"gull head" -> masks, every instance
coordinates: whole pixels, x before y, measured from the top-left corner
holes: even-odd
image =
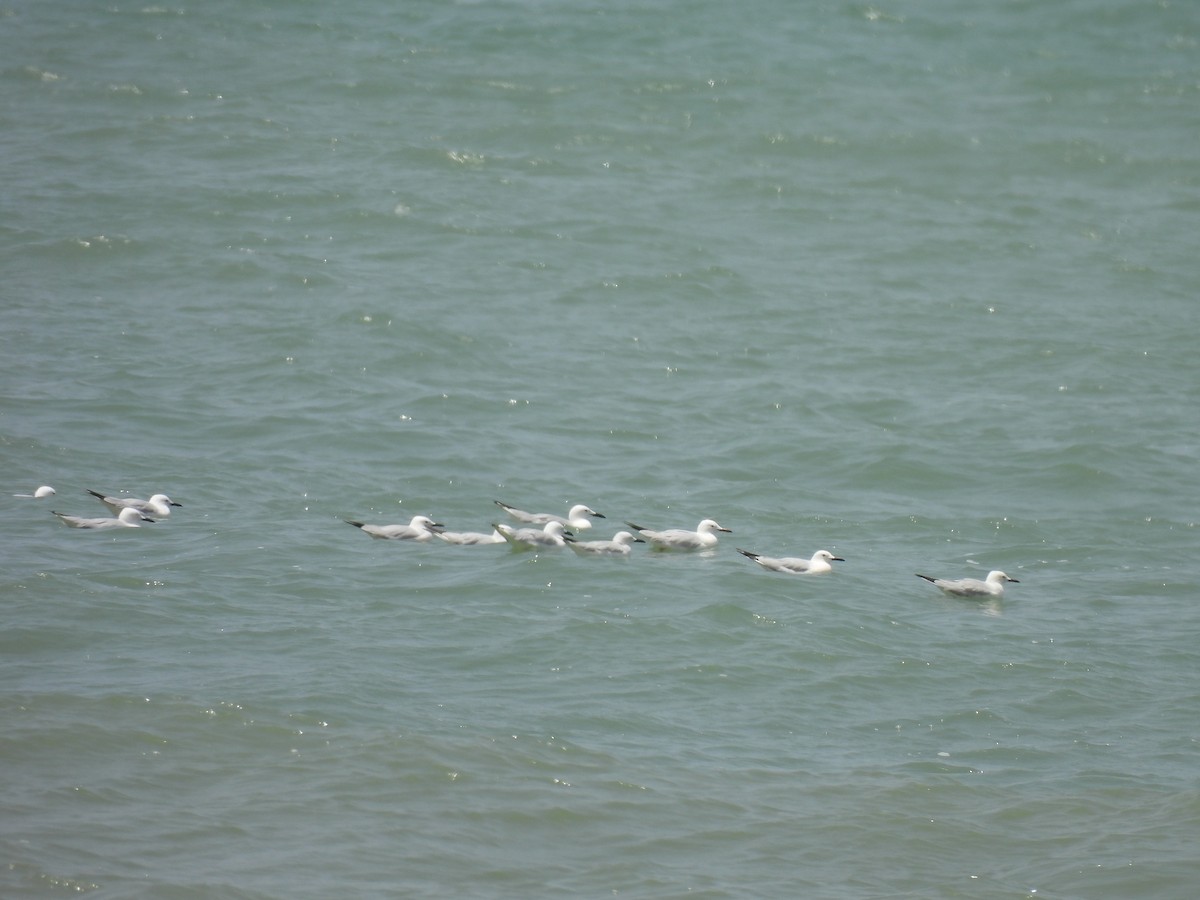
[[[414,517],[410,522],[411,527],[424,529],[431,532],[436,532],[444,529],[444,525],[435,521],[427,516],[419,515]]]

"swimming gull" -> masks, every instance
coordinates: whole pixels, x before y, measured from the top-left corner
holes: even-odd
[[[472,532],[457,532],[439,531],[435,532],[436,536],[446,543],[463,546],[490,544],[501,544],[506,543],[504,536],[497,530],[493,529],[492,533]]]
[[[578,541],[571,537],[565,537],[568,547],[580,555],[610,555],[629,556],[633,543],[645,543],[644,539],[636,537],[629,531],[618,531],[611,540]]]
[[[688,531],[684,529],[671,529],[663,531],[648,530],[631,522],[625,522],[652,545],[652,549],[660,551],[672,550],[691,551],[712,549],[719,543],[715,532],[731,533],[731,529],[725,528],[712,519],[704,519],[698,525],[696,531]]]
[[[349,524],[360,529],[373,538],[395,540],[409,540],[421,542],[429,541],[434,535],[437,530],[443,528],[441,524],[424,515],[413,516],[409,524],[374,525],[352,520],[344,520]]]
[[[140,527],[142,522],[154,522],[155,520],[132,508],[123,508],[116,517],[90,518],[69,515],[53,511],[53,515],[58,516],[63,523],[71,527],[85,529],[107,529],[119,527]]]
[[[525,528],[515,529],[503,524],[492,525],[514,549],[525,550],[543,548],[557,548],[565,546],[564,536],[568,534],[562,522],[552,521],[545,524],[543,529]]]
[[[550,522],[559,522],[567,528],[578,530],[584,530],[592,527],[591,518],[605,518],[605,516],[582,504],[572,505],[566,517],[548,513],[533,513],[512,507],[496,499],[495,504],[503,509],[513,518],[518,521],[530,524],[544,525]]]
[[[37,488],[33,494],[19,493],[12,495],[17,498],[30,499],[41,499],[46,497],[56,495],[55,489],[48,485],[42,485]]]
[[[810,559],[796,558],[772,558],[738,548],[737,552],[757,563],[764,568],[770,571],[796,575],[816,575],[827,574],[833,571],[831,561],[845,561],[840,557],[834,556],[830,551],[824,550],[817,551]]]
[[[988,575],[984,581],[970,578],[951,580],[935,578],[917,573],[918,577],[930,582],[947,594],[958,597],[1002,597],[1004,593],[1004,582],[1019,583],[1017,579],[1007,576],[1003,571],[993,570]]]
[[[162,517],[170,516],[171,507],[182,507],[182,504],[172,501],[166,494],[156,493],[147,500],[120,497],[108,496],[96,491],[88,489],[88,493],[95,497],[116,514],[122,509],[127,508],[134,509],[144,514]]]

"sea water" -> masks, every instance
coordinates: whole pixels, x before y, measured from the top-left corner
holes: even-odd
[[[1182,2],[973,3],[453,2],[80,4],[15,0],[0,10],[0,488],[0,797],[0,894],[6,897],[245,898],[578,896],[1060,898],[1192,897],[1200,872],[1200,601],[1196,522],[1200,505],[1200,263],[1200,7]],[[343,520],[391,524],[425,513],[457,531],[507,520],[493,501],[555,513],[582,502],[605,514],[584,537],[716,520],[729,529],[714,552],[671,556],[637,545],[628,560],[372,540]],[[180,501],[168,520],[116,532],[67,529],[51,513],[106,515],[86,489]],[[913,574],[981,577],[994,568],[1018,579],[998,601],[950,599]],[[766,573],[734,549],[780,557],[834,551],[836,573],[810,579]]]

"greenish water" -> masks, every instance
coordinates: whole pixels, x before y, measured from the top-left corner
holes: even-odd
[[[1197,538],[1200,366],[1197,361],[1198,13],[1188,4],[1083,3],[982,5],[425,3],[215,3],[133,7],[19,2],[0,9],[0,453],[2,894],[164,898],[401,897],[1190,897],[1199,876]],[[341,519],[389,523],[428,513],[455,530],[487,530],[498,500],[548,512],[589,503],[606,538],[624,522],[686,528],[709,516],[733,530],[711,554],[600,559],[370,540]],[[120,533],[67,530],[49,512],[103,515],[87,489],[179,500],[171,520]],[[981,576],[996,567],[1019,579],[999,602],[952,601],[912,575]],[[827,549],[846,559],[830,577],[790,578],[761,571],[734,548],[786,557]],[[50,500],[14,498],[46,482],[58,490]]]

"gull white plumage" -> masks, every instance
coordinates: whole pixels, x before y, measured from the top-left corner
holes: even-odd
[[[48,485],[40,485],[32,494],[20,493],[12,495],[17,498],[30,499],[42,499],[56,494],[55,489]]]
[[[375,525],[353,520],[344,520],[349,524],[361,530],[373,538],[392,540],[408,540],[422,542],[431,540],[437,531],[444,526],[425,515],[416,515],[406,524]]]
[[[88,518],[53,512],[66,525],[76,528],[97,530],[126,527],[135,528],[140,527],[142,522],[152,522],[156,521],[133,508],[122,508],[116,517]]]
[[[769,571],[795,575],[818,575],[827,574],[833,571],[832,561],[845,561],[826,550],[818,550],[810,559],[796,558],[773,558],[739,548],[736,551]]]
[[[168,517],[171,513],[171,507],[183,507],[180,503],[172,501],[170,497],[161,493],[154,494],[148,500],[110,496],[88,489],[87,492],[98,499],[115,514],[119,514],[120,510],[127,508],[134,509],[146,515],[161,517]]]
[[[580,555],[607,555],[628,556],[631,552],[633,543],[645,543],[644,539],[636,537],[629,531],[618,531],[611,540],[578,541],[572,537],[564,537],[569,548]]]
[[[1004,583],[1020,583],[1017,579],[1007,576],[1003,571],[992,570],[984,580],[968,578],[953,580],[936,578],[918,573],[915,576],[930,582],[947,594],[956,597],[992,597],[997,598],[1002,597],[1005,591]]]
[[[566,545],[565,537],[568,533],[562,522],[552,521],[545,524],[542,529],[527,528],[515,529],[505,524],[493,524],[493,526],[514,549],[524,550],[535,549],[549,549],[560,548]]]
[[[695,551],[715,548],[719,542],[716,532],[732,533],[730,529],[724,527],[712,519],[704,519],[698,525],[695,531],[689,531],[685,529],[673,529],[657,531],[644,528],[631,522],[625,523],[652,545],[654,551]]]
[[[439,531],[435,532],[437,538],[447,543],[462,546],[468,546],[490,544],[501,544],[506,543],[504,536],[494,528],[491,533],[475,532],[457,532]]]
[[[582,504],[577,504],[571,507],[566,516],[549,513],[533,513],[510,506],[498,500],[493,502],[515,520],[529,524],[544,525],[551,522],[559,522],[566,528],[577,530],[585,530],[592,527],[591,518],[605,518],[605,516]]]

